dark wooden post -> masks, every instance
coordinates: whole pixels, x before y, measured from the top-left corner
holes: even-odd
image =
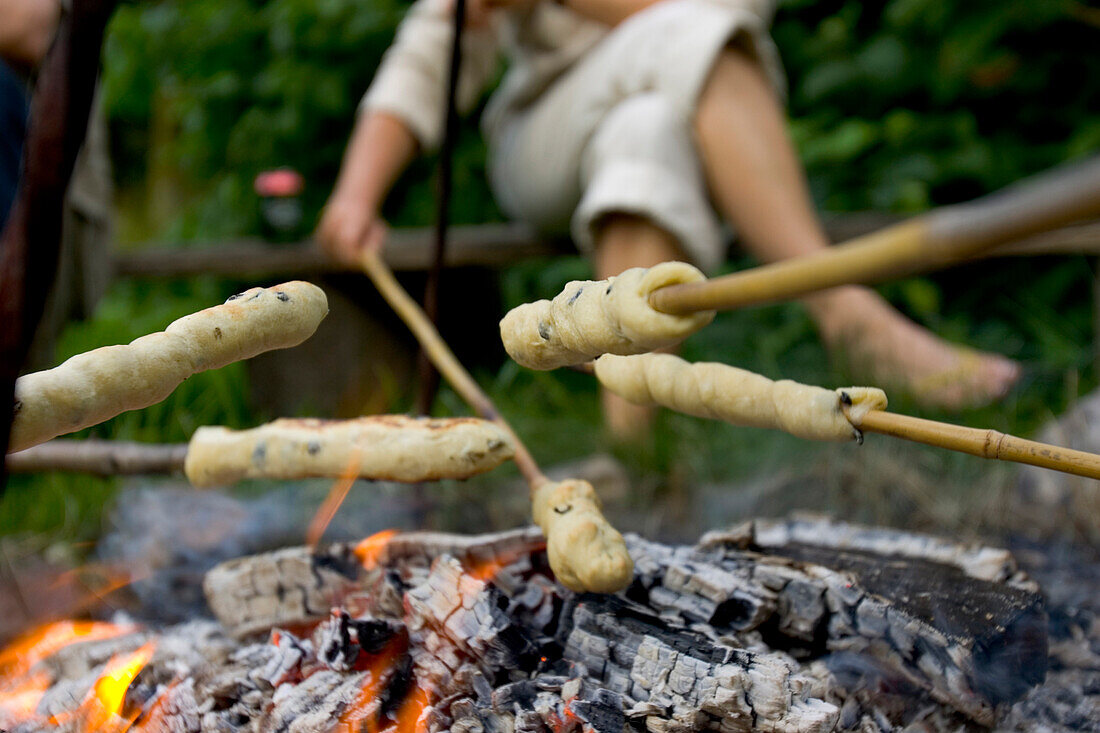
[[[63,201],[78,152],[84,140],[98,72],[104,30],[117,0],[73,0],[71,10],[63,16],[54,42],[43,63],[31,105],[30,124],[25,144],[21,185],[5,228],[0,236],[0,428],[0,444],[7,450],[12,419],[18,406],[14,404],[14,384],[25,359],[56,272],[60,245]],[[0,492],[6,484],[6,473],[0,465]]]

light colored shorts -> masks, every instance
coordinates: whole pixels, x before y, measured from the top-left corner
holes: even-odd
[[[699,94],[720,52],[735,39],[754,52],[777,85],[783,84],[778,58],[762,18],[752,10],[751,0],[664,0],[622,22],[532,104],[506,115],[490,135],[489,176],[495,194],[506,214],[547,231],[569,230],[581,251],[593,250],[595,229],[602,217],[613,212],[644,216],[674,236],[688,258],[703,269],[714,268],[725,257],[725,237],[710,201],[692,129]]]

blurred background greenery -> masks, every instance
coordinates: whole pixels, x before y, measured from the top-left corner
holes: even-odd
[[[830,212],[874,210],[905,214],[968,199],[1100,148],[1100,11],[1073,0],[975,0],[789,0],[781,4],[773,30],[788,72],[791,127],[819,206]],[[403,0],[169,0],[122,5],[112,22],[105,49],[103,82],[118,192],[117,248],[132,248],[154,240],[186,246],[260,231],[253,177],[264,170],[287,165],[304,174],[306,221],[311,226],[332,185],[357,103],[408,4]],[[970,424],[1027,434],[1095,385],[1093,263],[1082,257],[992,261],[890,284],[881,291],[905,312],[950,339],[1006,354],[1022,361],[1028,371],[1020,387],[997,406],[947,418]],[[1003,487],[1008,478],[975,459],[893,446],[860,460],[891,464],[892,480],[918,501],[853,498],[858,470],[837,469],[833,454],[786,437],[665,415],[649,445],[620,453],[650,494],[669,502],[692,501],[689,487],[745,481],[798,464],[833,466],[821,504],[864,519],[954,526],[994,521],[1000,494],[980,490],[981,483]],[[499,350],[476,358],[477,373],[542,459],[552,463],[610,448],[601,439],[594,385],[583,374],[533,373],[515,367]],[[723,315],[685,347],[687,358],[720,360],[767,374],[832,385],[847,381],[842,366],[829,361],[802,309],[788,304]],[[57,362],[75,353],[160,329],[178,315],[219,302],[241,284],[200,278],[186,281],[117,281],[91,321],[70,325],[59,344]],[[198,424],[250,425],[268,417],[249,412],[246,371],[239,365],[191,378],[163,405],[124,415],[89,432],[103,437],[182,442]],[[30,531],[92,537],[115,483],[67,476],[16,477],[0,512],[0,533]],[[470,121],[456,155],[453,219],[473,223],[500,219],[484,183],[484,149]],[[501,273],[502,308],[555,293],[566,280],[589,275],[587,263],[575,257],[519,264]],[[431,160],[424,160],[407,175],[388,204],[388,219],[397,226],[429,225],[434,209]],[[465,412],[454,396],[444,391],[436,412]],[[899,397],[891,402],[901,410],[941,418]],[[735,253],[730,269],[751,264]]]

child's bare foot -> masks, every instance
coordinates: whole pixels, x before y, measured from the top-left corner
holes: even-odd
[[[1016,362],[999,355],[978,351],[944,341],[926,329],[907,319],[871,290],[857,287],[845,287],[808,299],[807,304],[819,326],[824,341],[829,348],[842,350],[856,372],[876,381],[878,386],[903,388],[924,405],[952,409],[985,405],[1004,396],[1020,378],[1020,367]]]

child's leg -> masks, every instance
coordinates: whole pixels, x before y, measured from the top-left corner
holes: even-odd
[[[748,250],[766,263],[816,252],[829,245],[812,205],[803,173],[787,136],[784,115],[772,89],[752,56],[733,46],[721,54],[700,96],[695,130],[708,181],[718,206],[737,228]],[[987,402],[1004,394],[1019,377],[1019,366],[1006,358],[958,347],[946,342],[901,315],[870,289],[847,285],[809,297],[804,300],[828,345],[845,349],[854,366],[875,379],[907,387],[924,401],[950,407]]]
[[[649,267],[669,260],[683,260],[684,256],[673,236],[641,216],[619,213],[613,213],[603,216],[596,225],[594,263],[597,279],[606,279],[632,267]],[[619,440],[634,440],[644,437],[653,421],[653,408],[636,405],[601,387],[601,400],[606,428],[612,437]]]
[[[596,278],[605,279],[632,267],[648,267],[670,260],[692,261],[705,266],[721,261],[723,245],[719,221],[707,199],[706,186],[693,139],[690,121],[661,94],[643,93],[624,98],[603,117],[585,147],[580,170],[583,193],[573,216],[572,227],[575,240],[592,253]],[[643,437],[652,423],[653,410],[634,405],[605,390],[601,393],[606,427],[611,437],[625,441]]]

